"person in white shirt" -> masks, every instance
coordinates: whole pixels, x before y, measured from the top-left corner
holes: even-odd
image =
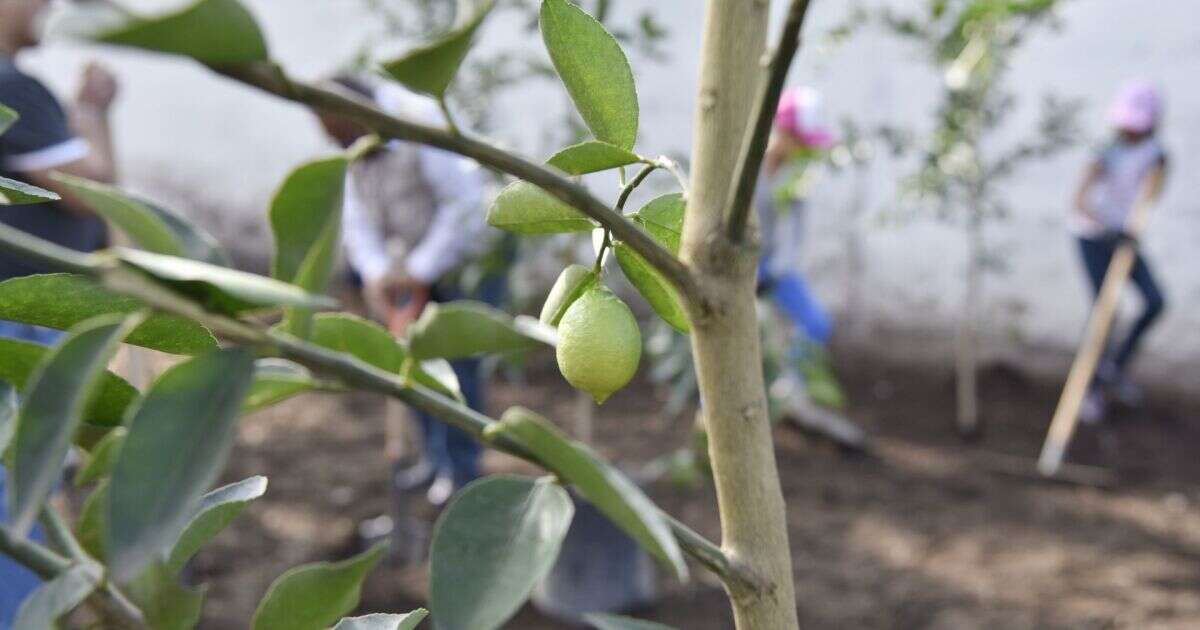
[[[453,153],[414,143],[389,141],[354,162],[347,174],[343,211],[343,245],[347,260],[362,283],[362,297],[373,317],[387,324],[393,334],[402,335],[430,301],[444,301],[463,297],[449,277],[490,247],[493,235],[485,217],[486,175],[477,163]],[[428,496],[436,505],[445,501],[455,490],[478,476],[479,445],[469,435],[420,412],[418,416],[423,430],[425,459],[414,468],[396,470],[397,485],[407,489],[433,479]],[[339,76],[332,83],[372,101],[382,109],[431,125],[441,125],[441,113],[434,102],[391,84],[371,85],[355,77]],[[483,405],[479,359],[452,361],[467,404],[480,411]],[[330,115],[319,116],[327,135],[346,148],[367,132],[351,120]],[[496,295],[470,296],[488,301]]]
[[[1167,153],[1157,135],[1163,100],[1155,87],[1142,81],[1125,86],[1108,113],[1116,135],[1090,163],[1076,194],[1070,225],[1079,242],[1082,259],[1094,294],[1099,293],[1111,259],[1121,241],[1125,239],[1125,222],[1146,183],[1154,181],[1153,194],[1158,194],[1167,169]],[[1141,393],[1126,376],[1126,372],[1144,335],[1161,315],[1165,307],[1165,299],[1147,261],[1139,252],[1131,277],[1143,299],[1143,310],[1122,341],[1109,349],[1097,372],[1096,380],[1081,409],[1081,419],[1090,422],[1098,421],[1105,413],[1106,392],[1128,405],[1140,404]]]

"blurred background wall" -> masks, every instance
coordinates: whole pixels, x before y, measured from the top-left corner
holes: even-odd
[[[1020,97],[1008,128],[996,137],[997,148],[1031,130],[1042,93],[1087,99],[1082,121],[1089,140],[1057,158],[1025,168],[1004,187],[1014,215],[989,229],[988,239],[1001,250],[1008,269],[987,278],[987,326],[996,351],[1026,353],[1025,359],[1046,357],[1056,370],[1080,334],[1088,304],[1074,243],[1064,228],[1069,199],[1089,152],[1108,135],[1103,121],[1107,102],[1123,81],[1140,77],[1158,82],[1168,94],[1164,138],[1172,153],[1172,182],[1145,245],[1168,292],[1169,313],[1151,337],[1142,369],[1189,386],[1186,369],[1200,362],[1200,289],[1200,223],[1193,200],[1200,198],[1200,178],[1192,175],[1200,160],[1200,87],[1193,81],[1200,58],[1200,8],[1195,0],[1076,0],[1064,3],[1062,32],[1039,32],[1014,61],[1010,80]],[[300,108],[235,85],[185,61],[55,41],[20,61],[65,96],[73,90],[82,62],[95,58],[108,62],[122,81],[122,94],[115,110],[115,128],[124,180],[128,186],[194,215],[250,265],[263,265],[269,248],[263,212],[275,184],[298,161],[330,150],[310,116]],[[880,145],[868,166],[825,175],[812,202],[810,237],[798,259],[841,320],[844,338],[883,351],[921,351],[945,357],[959,301],[964,250],[959,232],[925,215],[908,216],[896,201],[897,181],[911,171],[911,163],[894,159]],[[912,47],[872,27],[835,47],[810,46],[802,52],[792,80],[821,88],[832,120],[847,117],[866,129],[888,124],[927,130],[939,79]],[[666,61],[650,64],[634,59],[642,106],[641,150],[687,156],[702,5],[698,0],[621,0],[616,11],[633,15],[651,7],[670,31]],[[375,27],[360,0],[247,0],[266,31],[275,56],[296,76],[315,79],[343,67]],[[559,85],[540,80],[499,98],[493,109],[496,136],[527,151],[539,148],[532,120],[565,105]],[[474,56],[515,44],[540,52],[542,43],[513,18],[488,22]],[[848,2],[816,0],[806,31],[811,42],[845,17]],[[901,8],[923,5],[919,0],[893,0]],[[163,1],[141,0],[130,5],[163,6]]]

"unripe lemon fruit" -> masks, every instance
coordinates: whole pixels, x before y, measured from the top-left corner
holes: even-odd
[[[571,385],[590,394],[598,403],[602,403],[614,392],[625,386],[633,377],[639,364],[642,347],[640,331],[632,312],[618,297],[601,285],[587,291],[567,309],[558,326],[557,362],[562,374]]]

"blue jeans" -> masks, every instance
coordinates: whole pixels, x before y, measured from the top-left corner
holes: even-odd
[[[0,630],[9,630],[22,601],[41,584],[40,578],[18,563],[0,554]],[[46,329],[8,321],[0,321],[0,337],[30,341],[47,345],[54,343],[61,335],[60,331]],[[8,522],[7,501],[4,490],[6,469],[0,465],[0,523]],[[35,540],[42,540],[42,535],[39,529],[35,528],[31,536]]]
[[[832,333],[832,324],[828,315],[811,291],[803,277],[797,273],[773,274],[766,270],[765,260],[759,270],[759,282],[760,290],[768,294],[793,326],[810,340],[822,345],[827,344]]]
[[[424,453],[438,475],[450,475],[456,487],[460,487],[479,477],[480,445],[471,435],[457,428],[452,427],[424,412],[419,412],[418,417],[425,438]],[[468,406],[477,411],[482,411],[484,406],[481,367],[481,360],[472,358],[453,361],[451,363]]]
[[[1142,296],[1144,304],[1142,312],[1122,342],[1116,346],[1115,354],[1109,355],[1119,371],[1123,372],[1132,359],[1144,335],[1165,309],[1165,299],[1148,265],[1140,253],[1136,259],[1131,277]],[[1079,242],[1082,259],[1093,289],[1094,294],[1098,294],[1102,285],[1112,257],[1119,243],[1119,238],[1115,235],[1096,238],[1080,238]]]

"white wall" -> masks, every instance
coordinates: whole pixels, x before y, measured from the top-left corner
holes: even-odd
[[[225,239],[240,238],[239,249],[265,252],[262,211],[274,185],[295,162],[328,149],[308,113],[217,78],[189,62],[56,42],[20,61],[62,93],[70,92],[82,60],[101,57],[117,70],[124,88],[114,119],[123,169],[128,185],[195,211]],[[1192,177],[1200,149],[1200,91],[1192,82],[1200,56],[1200,5],[1194,0],[1080,0],[1066,3],[1064,32],[1039,35],[1016,59],[1012,75],[1022,99],[1016,120],[1028,123],[1044,90],[1089,99],[1084,120],[1094,141],[1104,137],[1103,106],[1124,79],[1141,76],[1160,82],[1169,94],[1165,139],[1172,151],[1174,175],[1162,212],[1145,242],[1170,300],[1170,311],[1150,342],[1151,364],[1163,372],[1200,361],[1200,338],[1190,333],[1200,325],[1200,281],[1191,271],[1200,260],[1194,244],[1200,235],[1191,200],[1200,197],[1200,178]],[[856,292],[864,308],[857,321],[889,329],[949,331],[957,306],[963,252],[956,232],[927,219],[886,226],[879,218],[894,213],[894,181],[905,173],[905,166],[880,158],[861,179],[845,175],[828,178],[814,200],[813,227],[804,260],[822,295],[837,310]],[[1087,155],[1083,147],[1057,159],[1026,169],[1006,189],[1016,215],[991,230],[990,238],[1006,247],[1010,272],[988,279],[989,320],[998,337],[1020,339],[1037,346],[1062,349],[1074,343],[1086,314],[1085,285],[1063,220],[1071,190]],[[874,30],[825,55],[806,49],[793,78],[822,88],[833,116],[849,115],[867,127],[885,122],[921,128],[929,116],[936,81],[912,49]],[[649,153],[685,153],[690,139],[692,98],[702,3],[695,0],[624,0],[617,5],[625,12],[653,5],[672,27],[671,60],[665,66],[635,62],[642,108],[641,149]],[[266,30],[275,56],[300,77],[317,77],[336,70],[370,30],[356,0],[249,0]],[[503,137],[520,139],[530,117],[554,111],[562,92],[550,83],[538,83],[496,103]],[[811,38],[841,19],[846,2],[817,0],[807,30]],[[513,24],[491,23],[483,33],[485,55],[490,42],[542,44]],[[846,234],[858,235],[863,252],[861,277],[847,273]],[[846,209],[857,188],[865,200],[865,215],[853,223]],[[894,0],[894,4],[915,5],[918,0]]]

